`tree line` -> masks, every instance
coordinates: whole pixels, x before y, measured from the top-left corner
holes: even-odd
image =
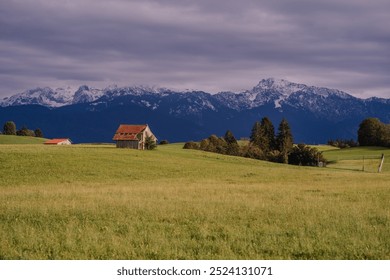
[[[350,139],[333,139],[328,141],[328,145],[340,148],[348,148],[360,146],[371,146],[390,147],[390,124],[386,124],[381,122],[378,118],[367,118],[360,123],[358,131],[357,130],[358,137],[357,141]]]
[[[5,135],[10,135],[25,136],[38,137],[43,138],[44,136],[42,130],[39,128],[38,128],[34,130],[29,129],[25,126],[24,125],[21,129],[17,130],[16,125],[13,121],[8,121],[4,124],[3,128],[3,132],[1,132]]]
[[[252,128],[248,144],[244,145],[239,145],[232,132],[228,130],[223,137],[219,137],[212,135],[198,143],[192,141],[185,143],[183,148],[188,149],[195,149],[223,154],[237,156],[282,163],[286,163],[298,165],[308,165],[313,166],[317,165],[319,161],[325,162],[325,160],[320,152],[316,149],[303,144],[293,146],[293,136],[289,124],[285,118],[279,124],[277,133],[275,135],[275,129],[273,124],[267,116],[260,121],[255,122]]]

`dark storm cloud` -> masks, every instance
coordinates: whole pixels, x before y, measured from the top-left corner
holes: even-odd
[[[357,0],[336,1],[332,0],[237,1],[227,0],[201,1],[178,0],[134,1],[71,0],[65,1],[35,0],[4,0],[0,8],[0,95],[8,95],[33,86],[55,86],[88,84],[96,86],[106,86],[112,83],[123,85],[141,84],[166,86],[180,89],[193,88],[211,91],[248,89],[256,84],[259,79],[268,77],[285,78],[292,81],[341,89],[361,97],[376,95],[390,97],[390,82],[388,78],[390,71],[390,20],[388,16],[390,2],[382,0],[365,1]]]

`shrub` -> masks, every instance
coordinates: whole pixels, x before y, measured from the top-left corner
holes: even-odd
[[[227,144],[225,140],[223,138],[219,138],[215,135],[212,135],[206,139],[203,139],[200,143],[200,149],[206,151],[224,154],[226,153]]]
[[[148,150],[152,150],[156,148],[157,146],[156,142],[151,136],[147,136],[145,139],[145,149]]]
[[[170,144],[169,143],[169,141],[167,140],[161,140],[159,144],[162,145]]]
[[[278,150],[272,150],[274,151],[270,151],[267,155],[267,160],[273,162],[280,163],[284,163],[284,158],[282,153]]]
[[[28,136],[35,137],[35,135],[34,131],[27,128],[28,127],[23,127],[23,128],[17,131],[16,134],[16,135],[21,136]]]
[[[240,155],[244,157],[261,160],[266,160],[266,157],[264,153],[260,148],[255,145],[250,144],[240,148]]]
[[[352,139],[348,140],[342,139],[338,139],[334,140],[329,140],[327,144],[341,149],[345,148],[356,147],[358,146],[358,143]]]
[[[210,143],[209,139],[204,139],[200,142],[199,147],[200,149],[206,151],[204,150],[208,150],[207,149],[210,144]]]
[[[191,141],[190,142],[186,142],[183,147],[183,149],[199,149],[199,144],[195,142]]]
[[[289,164],[306,166],[318,166],[319,161],[320,162],[325,162],[325,158],[323,156],[321,152],[320,152],[315,148],[310,147],[304,144],[299,144],[295,146],[294,146],[288,157],[288,162]]]

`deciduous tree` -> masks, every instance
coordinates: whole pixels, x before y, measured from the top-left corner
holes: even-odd
[[[12,121],[8,121],[4,124],[3,129],[3,134],[6,135],[16,135],[16,126],[14,122]]]
[[[17,130],[16,135],[21,136],[26,136],[35,137],[35,135],[34,131],[29,129],[25,126],[24,126],[19,130]]]
[[[389,146],[388,140],[386,140],[390,138],[390,131],[387,124],[386,125],[376,118],[368,118],[363,120],[359,126],[358,133],[358,141],[361,146]]]
[[[38,137],[43,138],[44,136],[42,130],[39,128],[38,128],[34,130],[35,137]]]

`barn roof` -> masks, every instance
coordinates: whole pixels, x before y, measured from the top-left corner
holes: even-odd
[[[44,142],[44,144],[57,144],[68,140],[71,141],[67,138],[55,138],[57,139],[46,140],[48,141]]]
[[[121,124],[117,130],[113,138],[114,141],[121,140],[140,140],[137,138],[137,134],[143,132],[147,127],[147,125],[127,125]]]

